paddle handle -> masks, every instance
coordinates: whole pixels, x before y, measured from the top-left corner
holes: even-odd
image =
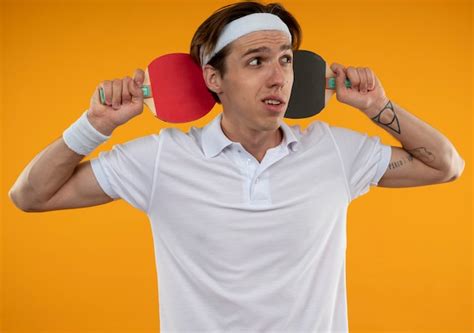
[[[335,90],[336,88],[336,78],[334,77],[329,77],[331,78],[327,78],[326,90],[327,89]],[[350,81],[346,79],[345,81],[345,85],[348,89],[349,88],[351,87],[351,83]]]
[[[146,98],[150,98],[151,96],[151,86],[149,85],[145,85],[141,87],[141,89],[143,93],[143,97]],[[100,89],[99,87],[99,92],[100,100],[101,104],[105,105],[105,96],[102,86]]]

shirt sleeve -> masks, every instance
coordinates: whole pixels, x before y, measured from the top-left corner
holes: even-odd
[[[352,200],[368,192],[371,186],[377,186],[379,181],[382,177],[387,169],[391,156],[391,146],[382,144],[379,137],[375,136],[370,136],[349,129],[329,126],[341,159],[350,194]]]
[[[155,164],[157,157],[160,138],[157,134],[147,136],[135,139],[122,144],[115,144],[110,151],[100,152],[97,158],[91,160],[91,167],[99,184],[106,194],[114,199],[122,198],[136,208],[147,213],[153,187]]]

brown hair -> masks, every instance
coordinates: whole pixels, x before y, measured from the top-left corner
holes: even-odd
[[[245,1],[224,6],[217,10],[200,25],[193,36],[190,47],[190,54],[195,62],[201,66],[200,53],[202,47],[207,54],[214,48],[221,33],[226,24],[241,17],[251,14],[258,13],[270,13],[276,15],[287,25],[292,37],[292,49],[297,50],[301,43],[302,34],[301,29],[296,19],[279,3],[270,3],[266,5],[257,2],[249,1]],[[218,52],[208,63],[219,71],[222,77],[226,73],[225,63],[225,59],[229,52],[231,43]],[[216,102],[221,104],[217,94],[211,91]]]

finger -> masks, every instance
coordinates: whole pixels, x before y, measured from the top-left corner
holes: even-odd
[[[340,97],[341,97],[347,92],[348,88],[345,86],[346,74],[345,70],[343,66],[338,64],[332,64],[331,69],[335,72],[336,76],[336,95]]]
[[[122,81],[122,104],[129,104],[131,100],[131,95],[129,89],[129,84],[131,80],[132,82],[132,78],[128,76],[126,76]]]
[[[140,88],[141,87],[144,81],[145,75],[144,71],[140,69],[136,69],[134,73],[134,79],[133,79],[137,84]]]
[[[344,69],[344,66],[340,64],[336,63],[334,63],[330,65],[330,68],[335,74],[337,70],[340,69]]]
[[[112,85],[112,107],[115,109],[119,109],[121,105],[122,87],[122,80],[116,79],[114,79]]]
[[[349,66],[347,69],[347,75],[351,84],[351,88],[355,89],[359,89],[359,87],[361,80],[357,71],[353,66]]]
[[[131,95],[131,100],[133,101],[143,99],[143,92],[141,88],[140,88],[135,80],[130,80],[128,83],[128,88]]]
[[[99,91],[102,87],[103,90],[102,83],[99,83],[94,91],[94,92],[91,98],[91,102],[94,104],[101,104],[100,98],[100,94]]]
[[[368,90],[370,91],[375,89],[375,80],[374,76],[375,76],[373,72],[370,68],[365,68],[368,78]]]
[[[364,94],[367,93],[368,79],[366,72],[364,68],[359,67],[359,68],[356,69],[360,79],[359,91]]]
[[[113,105],[112,104],[112,83],[110,80],[106,80],[102,83],[105,99],[105,104],[109,106]]]

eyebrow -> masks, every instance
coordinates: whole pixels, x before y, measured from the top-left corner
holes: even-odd
[[[271,51],[272,50],[268,47],[262,46],[264,47],[255,48],[247,50],[242,56],[242,58],[250,54],[263,52],[267,53]],[[292,48],[290,44],[285,44],[280,47],[281,52],[282,51],[287,50]]]

